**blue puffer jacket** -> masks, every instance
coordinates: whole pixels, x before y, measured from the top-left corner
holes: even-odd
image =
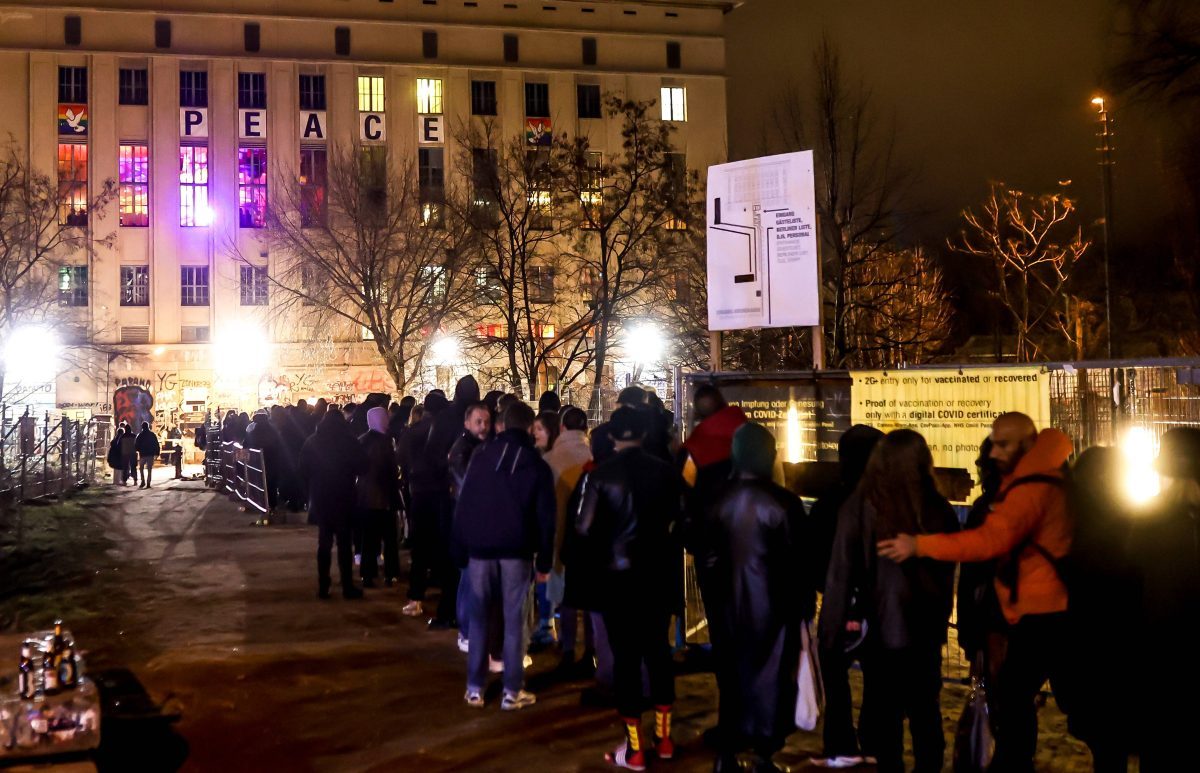
[[[456,504],[452,540],[452,554],[459,566],[465,566],[468,559],[536,558],[537,572],[550,572],[553,553],[556,506],[553,478],[550,468],[540,456],[527,432],[519,430],[507,430],[476,450],[470,461]]]

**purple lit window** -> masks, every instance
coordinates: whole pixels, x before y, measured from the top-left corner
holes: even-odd
[[[239,211],[239,225],[243,228],[261,228],[265,226],[265,214],[267,199],[267,155],[265,147],[240,147],[238,153]]]
[[[209,206],[208,193],[208,147],[204,145],[180,146],[180,225],[185,227],[208,226],[211,222],[212,214]]]
[[[144,145],[120,144],[119,149],[119,224],[123,227],[147,227],[149,223],[149,200],[148,196],[149,164],[148,146]]]

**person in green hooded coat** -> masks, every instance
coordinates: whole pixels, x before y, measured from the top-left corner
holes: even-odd
[[[750,747],[755,754],[754,771],[778,771],[771,759],[794,729],[794,722],[801,623],[814,615],[816,587],[806,566],[816,559],[805,508],[798,497],[771,481],[777,453],[775,439],[765,427],[748,422],[737,429],[732,440],[732,463],[735,480],[717,504],[715,522],[717,552],[714,573],[721,596],[716,619],[709,624],[722,626],[721,635],[712,638],[722,644],[716,652],[721,736],[715,771],[738,771],[736,753]]]

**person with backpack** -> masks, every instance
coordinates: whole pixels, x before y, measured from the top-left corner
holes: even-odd
[[[991,456],[1004,478],[992,511],[980,527],[953,534],[900,534],[877,543],[880,556],[899,563],[915,558],[930,558],[948,562],[997,560],[995,585],[1009,630],[1006,656],[996,679],[996,746],[993,769],[1007,771],[1032,771],[1037,742],[1037,694],[1049,677],[1060,707],[1069,714],[1070,691],[1067,646],[1068,587],[1060,574],[1059,563],[1070,550],[1074,525],[1068,505],[1064,467],[1073,450],[1070,438],[1056,428],[1037,431],[1031,418],[1021,413],[1004,413],[993,422]]]

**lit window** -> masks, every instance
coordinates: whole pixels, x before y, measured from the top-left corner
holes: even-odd
[[[61,225],[74,226],[86,226],[88,222],[87,184],[88,180],[88,148],[87,144],[61,143],[58,147],[58,173],[59,221]]]
[[[384,98],[384,78],[380,76],[357,76],[358,110],[362,112],[370,112],[379,113],[384,112],[385,107]]]
[[[669,121],[685,122],[687,118],[686,113],[686,89],[682,87],[661,87],[662,120]]]
[[[209,306],[209,266],[181,266],[181,306]]]
[[[435,79],[417,78],[417,113],[422,114],[441,114],[443,110],[443,92],[441,79]]]
[[[208,147],[204,145],[180,146],[180,225],[186,227],[207,226],[211,223],[212,215],[209,205],[208,192]]]
[[[59,269],[59,299],[61,305],[75,307],[84,307],[88,305],[88,266],[64,266]]]
[[[419,148],[419,202],[421,206],[422,224],[437,227],[442,225],[442,207],[444,200],[444,148]]]
[[[531,228],[545,230],[553,227],[553,213],[550,174],[548,170],[549,160],[549,150],[541,150],[527,151],[526,159],[528,180],[527,190]]]
[[[119,225],[123,227],[147,227],[149,223],[149,200],[148,196],[149,168],[148,145],[120,144],[119,149]]]
[[[584,212],[584,229],[595,229],[604,215],[601,206],[603,202],[603,180],[602,153],[598,151],[589,151],[587,155],[580,194],[581,202]]]
[[[503,323],[480,323],[476,325],[476,335],[481,338],[499,339],[503,339],[507,337],[507,326]]]
[[[240,300],[242,306],[265,306],[268,302],[268,271],[266,267],[250,266],[242,265],[240,269]]]
[[[535,336],[545,339],[554,339],[556,333],[554,325],[549,323],[534,323],[534,332]]]
[[[300,158],[301,208],[301,227],[312,227],[325,224],[326,218],[327,153],[324,147],[302,147]]]
[[[120,266],[120,306],[149,306],[149,266]]]
[[[239,227],[244,228],[261,228],[265,226],[267,195],[267,160],[266,149],[261,147],[240,147],[238,153],[239,213]]]
[[[445,267],[437,266],[422,266],[419,273],[422,283],[428,283],[431,285],[432,297],[439,300],[445,298],[447,290],[447,279]]]
[[[475,282],[477,295],[481,301],[494,301],[499,299],[501,291],[501,285],[497,269],[491,266],[482,266],[475,269]]]

